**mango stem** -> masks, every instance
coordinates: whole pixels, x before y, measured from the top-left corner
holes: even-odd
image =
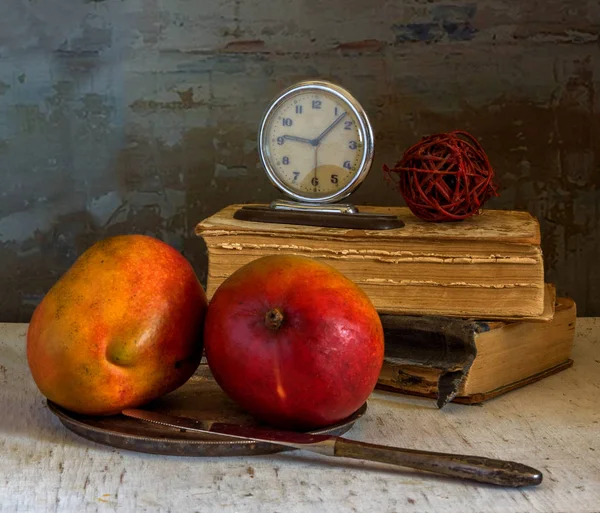
[[[272,331],[277,331],[281,326],[283,322],[284,318],[283,312],[280,308],[276,307],[269,311],[265,315],[265,324],[268,329]]]

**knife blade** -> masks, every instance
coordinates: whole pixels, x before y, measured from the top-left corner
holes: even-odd
[[[212,421],[205,421],[170,415],[139,409],[127,409],[122,411],[123,415],[143,421],[159,424],[176,429],[215,434],[237,439],[261,442],[310,451],[329,456],[350,458],[391,464],[464,479],[502,486],[516,487],[538,485],[543,481],[543,475],[539,470],[520,463],[477,456],[440,453],[392,447],[355,441],[338,436],[313,434],[237,425]]]
[[[278,445],[283,445],[297,449],[304,449],[334,456],[335,437],[327,435],[307,434],[298,432],[269,429],[256,428],[234,424],[200,420],[163,414],[151,411],[136,409],[127,409],[122,411],[123,415],[141,420],[179,429],[227,436],[232,438],[271,443]]]

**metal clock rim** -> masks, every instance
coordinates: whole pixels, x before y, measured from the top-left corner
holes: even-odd
[[[258,137],[258,144],[260,160],[272,184],[281,191],[297,201],[314,204],[323,203],[331,203],[345,198],[354,192],[364,180],[371,168],[374,151],[374,138],[371,125],[364,109],[349,91],[331,82],[319,80],[308,80],[296,83],[281,92],[271,103],[263,115],[260,125]],[[359,124],[359,128],[364,138],[364,149],[359,168],[352,179],[340,190],[326,196],[316,197],[305,196],[296,192],[287,186],[277,175],[274,168],[270,163],[265,154],[265,149],[266,126],[274,110],[278,108],[286,99],[293,95],[306,90],[320,90],[333,94],[351,109]]]

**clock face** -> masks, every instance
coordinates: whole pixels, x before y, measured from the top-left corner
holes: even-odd
[[[356,180],[357,176],[365,166],[365,125],[358,120],[356,109],[342,96],[322,89],[306,88],[288,95],[274,104],[264,121],[261,142],[261,150],[265,165],[274,176],[278,186],[298,199],[314,200],[339,196]]]

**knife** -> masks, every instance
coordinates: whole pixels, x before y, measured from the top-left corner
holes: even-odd
[[[223,435],[231,438],[270,443],[275,445],[313,452],[328,456],[358,459],[396,465],[469,480],[509,487],[539,485],[544,477],[540,471],[520,463],[476,456],[440,453],[399,448],[356,441],[333,435],[309,434],[297,432],[260,428],[210,421],[205,421],[137,409],[126,409],[121,412],[125,416],[170,427],[175,429]]]

